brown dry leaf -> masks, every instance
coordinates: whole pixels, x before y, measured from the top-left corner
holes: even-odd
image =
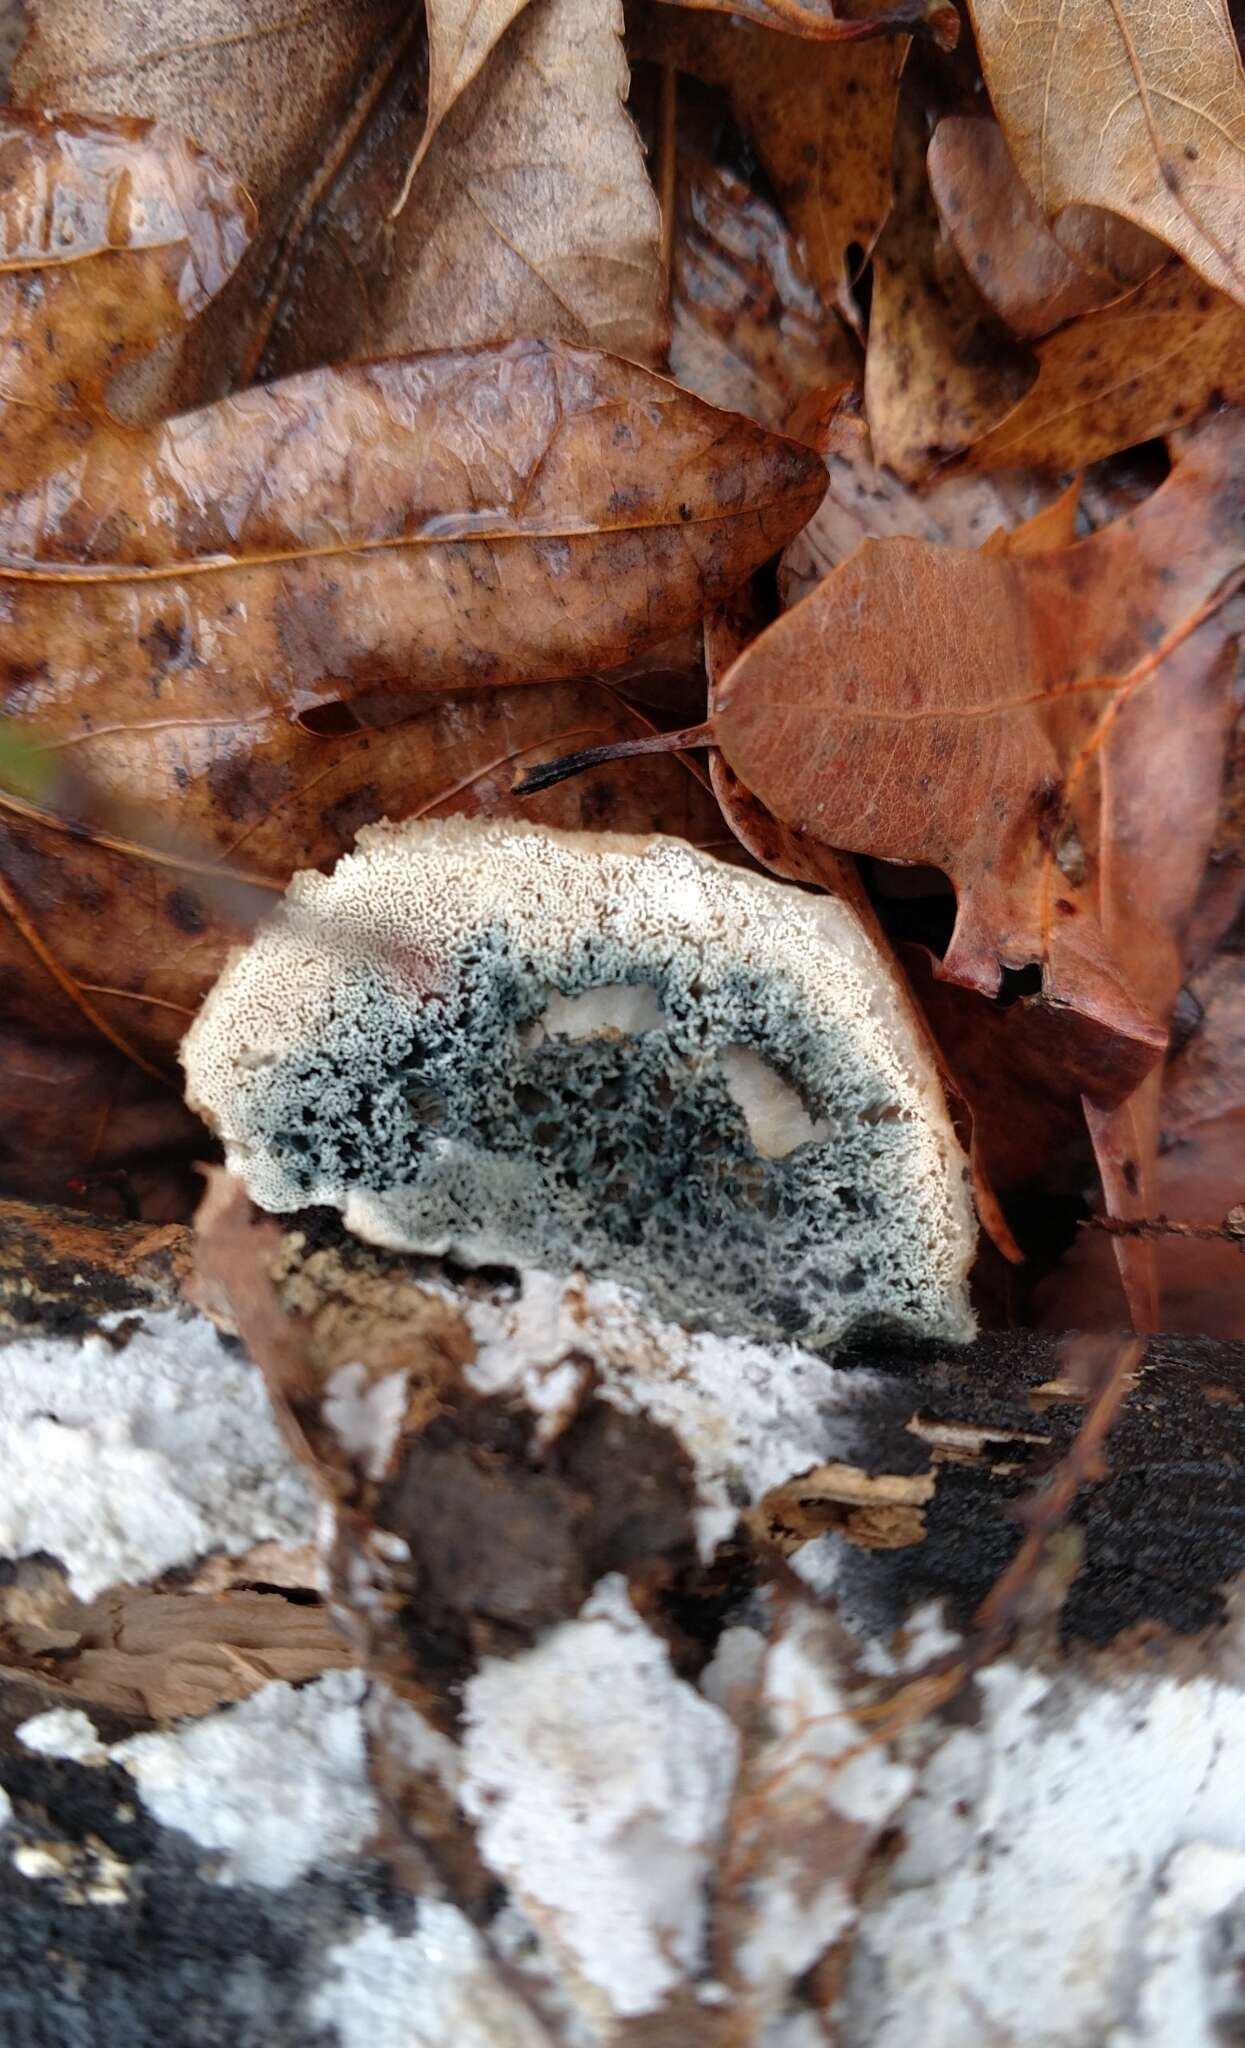
[[[1052,492],[1044,480],[1019,473],[986,479],[955,474],[912,487],[875,463],[857,390],[828,391],[820,405],[815,399],[788,419],[788,430],[816,447],[826,463],[830,483],[820,506],[785,551],[778,571],[783,605],[794,605],[867,538],[889,538],[905,535],[946,546],[969,548],[986,544],[992,538],[1040,515]]]
[[[255,203],[261,227],[231,287],[181,343],[177,360],[148,365],[134,408],[145,417],[220,394],[234,386],[248,347],[256,301],[287,263],[308,196],[323,192],[358,121],[390,67],[406,63],[418,80],[423,48],[423,20],[408,0],[321,0],[314,5],[284,0],[170,0],[156,8],[141,0],[27,0],[29,31],[13,70],[12,95],[16,106],[159,118],[190,134],[237,177]]]
[[[1079,1086],[1104,1106],[1122,1100],[1162,1054],[1170,1005],[1180,982],[1184,934],[1213,834],[1232,702],[1225,652],[1233,627],[1215,612],[1245,566],[1241,479],[1245,418],[1224,414],[1192,434],[1169,481],[1134,512],[1075,546],[1010,558],[934,547],[915,541],[869,542],[748,648],[718,690],[714,718],[717,739],[741,779],[784,821],[835,846],[940,867],[957,887],[958,914],[942,975],[993,996],[1006,968],[1041,964],[1044,996],[1066,1028],[1066,1057]]]
[[[245,720],[390,682],[433,688],[566,675],[620,661],[693,619],[799,527],[820,494],[819,466],[807,450],[716,412],[636,367],[593,353],[526,341],[316,374],[246,393],[147,431],[120,427],[103,413],[99,382],[117,352],[142,346],[176,315],[182,261],[200,298],[223,273],[246,228],[240,200],[221,173],[162,132],[9,115],[0,136],[8,182],[0,223],[12,257],[0,285],[8,310],[0,436],[7,627],[2,657],[9,712],[37,719],[49,742],[82,736],[156,702],[153,726]],[[52,178],[55,197],[23,241],[31,202]],[[205,704],[206,673],[218,696]]]
[[[1217,957],[1191,986],[1201,1012],[1197,1030],[1163,1073],[1158,1118],[1162,1133],[1146,1208],[1138,1198],[1130,1213],[1220,1227],[1229,1211],[1245,1201],[1245,958],[1236,953]],[[1156,1258],[1162,1298],[1162,1327],[1168,1331],[1238,1340],[1245,1337],[1245,1254],[1236,1243],[1171,1235],[1159,1237],[1146,1245]],[[1044,1283],[1040,1294],[1043,1327],[1096,1326],[1121,1320],[1119,1283],[1114,1272],[1119,1243],[1136,1243],[1087,1228],[1058,1270]]]
[[[663,344],[658,211],[624,101],[628,73],[620,42],[621,0],[531,0],[454,103],[429,107],[423,13],[403,0],[337,0],[292,14],[276,0],[193,0],[155,18],[145,0],[119,0],[102,21],[90,0],[40,0],[38,24],[14,76],[15,97],[27,106],[78,105],[175,121],[238,173],[258,205],[262,231],[233,288],[192,337],[174,379],[146,389],[144,415],[220,394],[245,383],[324,363],[526,333],[600,346],[650,362]],[[427,139],[413,189],[394,220],[411,164]],[[464,63],[481,54],[478,40],[468,39]]]
[[[926,122],[916,97],[903,97],[895,130],[895,206],[874,250],[873,283],[865,373],[865,403],[875,459],[909,483],[923,478],[953,455],[980,439],[1021,401],[1037,373],[1031,352],[1013,340],[981,299],[942,225],[925,175]]]
[[[914,33],[926,32],[944,50],[954,49],[959,38],[959,16],[949,0],[901,0],[889,7],[852,6],[836,9],[835,0],[670,0],[670,4],[677,4],[690,9],[723,12],[796,37],[823,42],[846,42],[908,30]]]
[[[765,426],[782,427],[793,406],[822,385],[855,374],[858,352],[844,325],[825,308],[806,270],[799,243],[769,201],[732,173],[695,152],[680,149],[677,212],[672,264],[670,370],[676,381],[715,405],[744,412]]]
[[[264,377],[364,353],[407,351],[527,334],[605,348],[639,361],[654,362],[665,348],[659,210],[625,101],[629,73],[621,42],[622,0],[530,0],[480,74],[442,119],[401,210],[391,220],[423,115],[403,71],[394,71],[373,118],[297,242],[280,298],[270,295],[251,346],[250,363]]]
[[[424,132],[397,204],[404,205],[410,186],[443,118],[463,91],[473,82],[501,37],[529,0],[427,0],[428,72],[427,107]]]
[[[1032,388],[1011,415],[968,451],[963,467],[981,472],[1021,464],[1064,472],[1190,423],[1217,404],[1245,399],[1245,312],[1235,301],[1212,291],[1194,271],[1182,265],[1164,269],[1124,300],[1075,322],[1038,344],[1038,376]]]
[[[803,243],[811,276],[828,308],[837,305],[856,317],[848,289],[872,250],[891,206],[892,137],[899,80],[907,48],[906,40],[836,45],[810,42],[744,21],[690,12],[684,7],[650,4],[628,8],[628,43],[635,56],[672,65],[722,90],[739,125],[747,129],[789,223]]]
[[[1017,336],[1034,339],[1071,318],[1106,305],[1148,277],[1165,260],[1165,247],[1118,217],[1082,210],[1079,242],[1070,230],[1058,241],[1016,171],[997,121],[956,115],[940,120],[928,147],[927,166],[931,189],[944,225],[980,294]]]
[[[1047,220],[1058,223],[1067,210],[1089,206],[1114,212],[1165,242],[1215,287],[1245,302],[1245,80],[1226,0],[1213,0],[1189,13],[1155,8],[1144,0],[1046,0],[1020,18],[1008,0],[969,0],[986,85],[1018,171]]]

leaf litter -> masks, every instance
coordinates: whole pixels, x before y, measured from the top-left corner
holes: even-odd
[[[1041,8],[1023,34],[996,0],[881,8],[819,0],[483,0],[289,9],[267,0],[170,7],[32,0],[0,127],[0,966],[0,1183],[23,1244],[66,1202],[88,1216],[184,1220],[205,1135],[180,1101],[176,1046],[227,958],[300,868],[332,866],[364,825],[455,811],[602,831],[662,832],[848,900],[905,972],[910,1004],[971,1127],[978,1215],[1012,1272],[980,1258],[982,1320],[1240,1337],[1242,1086],[1239,584],[1245,574],[1239,329],[1245,297],[1245,95],[1228,11],[1210,7],[1175,41],[1138,5]],[[338,1518],[329,1567],[349,1650],[446,1729],[453,1686],[470,1667],[575,1670],[577,1614],[606,1566],[616,1629],[656,1625],[685,1690],[696,1658],[660,1603],[677,1581],[684,1619],[715,1592],[688,1578],[689,1474],[676,1444],[642,1430],[589,1446],[582,1382],[556,1480],[463,1388],[464,1325],[399,1282],[273,1281],[278,1244],[218,1202],[205,1221],[199,1285],[227,1295],[299,1456]],[[206,1712],[272,1676],[305,1679],[343,1661],[325,1613],[221,1580],[211,1623],[178,1588],[41,1589],[11,1674],[120,1713]],[[791,1995],[763,1943],[758,1870],[781,1950],[797,1952],[776,1836],[829,1924],[849,1929],[886,1805],[829,1835],[792,1806],[823,1761],[815,1740],[786,1791],[745,1689],[731,1694],[742,1772],[728,1799],[719,1975],[758,2027]],[[845,1647],[818,1637],[815,1694],[873,1743],[946,1702],[1042,1618],[1075,1564],[1060,1532],[1142,1362],[1139,1338],[1067,1351],[1088,1425],[1029,1510],[1028,1533],[966,1640],[865,1711],[824,1682]],[[442,1546],[434,1504],[508,1532],[511,1578]],[[368,1430],[393,1362],[408,1373],[406,1491]],[[808,1613],[771,1556],[766,1583],[782,1611],[753,1682],[761,1700]],[[478,1846],[440,1794],[436,1862],[481,1886]],[[654,1482],[642,1528],[603,1483],[610,1460]],[[390,1822],[433,1794],[389,1751]],[[833,2007],[825,1941],[812,1947],[801,2012]],[[392,1535],[398,1522],[431,1592],[418,1626]],[[524,774],[587,754],[595,765],[524,795]]]

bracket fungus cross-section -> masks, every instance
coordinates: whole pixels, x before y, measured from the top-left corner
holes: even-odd
[[[190,1101],[213,1123],[256,1202],[275,1212],[329,1204],[366,1240],[468,1262],[600,1272],[639,1290],[662,1313],[691,1326],[823,1346],[859,1323],[895,1322],[950,1339],[971,1334],[964,1278],[975,1238],[964,1165],[930,1061],[893,972],[847,905],[714,860],[673,839],[558,833],[518,824],[452,821],[369,828],[331,876],[296,876],[279,914],[227,968],[183,1046]]]

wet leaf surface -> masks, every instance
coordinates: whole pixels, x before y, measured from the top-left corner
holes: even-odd
[[[1211,840],[1231,711],[1228,625],[1214,616],[1223,594],[1245,567],[1239,499],[1239,422],[1228,416],[1199,430],[1167,484],[1135,512],[1076,546],[1012,557],[939,548],[910,540],[868,543],[755,642],[722,681],[714,714],[718,738],[734,769],[779,818],[830,843],[942,868],[956,885],[959,911],[941,973],[964,986],[997,994],[1004,970],[1040,963],[1044,996],[1067,1020],[1068,1053],[1087,1092],[1106,1104],[1123,1097],[1159,1057],[1180,975],[1181,944]],[[1181,745],[1164,749],[1171,773],[1155,781],[1154,752],[1178,728]]]

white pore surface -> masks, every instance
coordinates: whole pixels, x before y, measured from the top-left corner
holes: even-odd
[[[0,1345],[0,1556],[13,1558],[44,1551],[64,1564],[73,1592],[85,1600],[116,1583],[140,1584],[216,1550],[237,1555],[268,1539],[300,1545],[314,1536],[311,1495],[273,1423],[261,1375],[251,1362],[230,1352],[206,1318],[168,1311],[104,1318],[103,1329],[137,1321],[138,1327],[116,1348],[101,1334],[83,1338],[22,1336]]]
[[[481,1850],[490,1867],[509,1882],[523,1907],[575,1975],[599,1994],[605,2011],[625,2018],[651,2011],[702,1961],[710,1872],[736,1769],[739,1736],[725,1715],[674,1674],[667,1651],[631,1608],[623,1579],[614,1574],[602,1581],[576,1620],[558,1626],[536,1647],[511,1661],[488,1659],[467,1686],[461,1803],[477,1824]]]
[[[421,1899],[414,1933],[400,1936],[376,1920],[326,1952],[329,1979],[310,2004],[309,2017],[313,2025],[334,2027],[341,2048],[549,2048],[549,2035],[501,1979],[471,1923],[453,1905]]]
[[[498,1294],[452,1298],[465,1315],[479,1350],[465,1376],[480,1392],[517,1394],[539,1415],[567,1401],[566,1375],[587,1360],[596,1368],[600,1396],[627,1412],[640,1412],[671,1429],[694,1463],[699,1502],[696,1519],[699,1546],[706,1559],[734,1528],[742,1506],[757,1501],[766,1491],[823,1463],[853,1457],[860,1402],[878,1382],[866,1368],[843,1371],[799,1347],[689,1331],[656,1317],[632,1291],[607,1280],[570,1279],[526,1270],[517,1301]]]
[[[334,1671],[299,1689],[284,1682],[272,1682],[243,1702],[167,1733],[141,1735],[111,1746],[107,1755],[133,1776],[144,1805],[163,1825],[180,1830],[219,1860],[213,1873],[219,1881],[282,1887],[314,1869],[359,1852],[378,1824],[378,1810],[367,1780],[362,1702],[367,1681],[358,1671]]]
[[[865,1268],[893,1275],[889,1297],[865,1302],[871,1313],[899,1313],[931,1333],[959,1340],[973,1334],[964,1281],[976,1236],[963,1159],[930,1057],[896,975],[847,904],[717,861],[672,838],[555,832],[513,822],[451,819],[366,828],[330,876],[302,872],[290,884],[283,910],[229,963],[182,1045],[188,1099],[222,1135],[230,1164],[262,1208],[285,1213],[312,1201],[338,1205],[359,1235],[397,1249],[446,1251],[407,1189],[374,1185],[375,1165],[348,1186],[337,1176],[301,1180],[264,1132],[284,1059],[333,1042],[338,1063],[342,989],[365,962],[375,967],[389,1002],[419,1012],[430,987],[453,987],[456,966],[484,936],[503,929],[517,957],[537,967],[564,959],[590,938],[602,952],[603,999],[579,992],[562,1008],[552,986],[546,1018],[588,1037],[618,1026],[616,984],[636,980],[636,964],[655,955],[718,984],[731,972],[790,993],[819,1034],[838,1048],[836,1073],[847,1111],[842,1128],[808,1117],[763,1059],[728,1048],[729,1085],[766,1157],[782,1158],[797,1144],[826,1142],[876,1198],[867,1228],[856,1219],[854,1243]],[[494,1239],[485,1224],[453,1249],[474,1262],[510,1262],[516,1255],[500,1225]],[[662,1013],[648,988],[625,1028],[652,1029]],[[863,1110],[884,1103],[888,1143],[871,1145]],[[819,1303],[829,1341],[858,1311]],[[376,1060],[366,1021],[357,1027],[359,1072]],[[306,1108],[292,1080],[287,1119],[296,1127]],[[498,1169],[498,1204],[516,1165],[508,1154]]]
[[[955,1730],[922,1765],[918,1789],[895,1817],[905,1845],[862,1921],[848,1976],[838,2039],[847,2048],[992,2048],[1001,2043],[1052,2048],[1224,2048],[1215,2020],[1225,1987],[1216,1965],[1226,1931],[1216,1918],[1234,1905],[1238,1957],[1245,1913],[1245,1695],[1214,1679],[1135,1678],[1114,1686],[1002,1664],[982,1673],[983,1708],[978,1725]]]

